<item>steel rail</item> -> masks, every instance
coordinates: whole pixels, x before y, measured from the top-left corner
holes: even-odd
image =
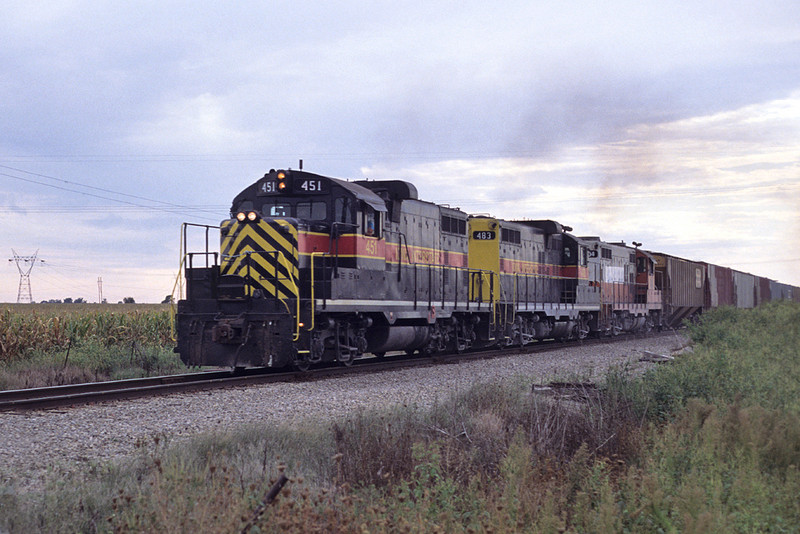
[[[478,359],[486,359],[547,352],[566,347],[589,347],[593,345],[633,339],[644,339],[643,335],[621,335],[594,339],[584,339],[577,343],[564,343],[556,341],[540,341],[523,346],[512,346],[459,353],[424,355],[397,355],[380,358],[374,357],[355,360],[349,367],[335,363],[305,371],[291,370],[251,369],[236,373],[230,370],[202,372],[133,379],[14,390],[0,391],[0,411],[26,411],[64,407],[115,400],[121,400],[184,392],[189,392],[293,380],[300,381],[312,381],[322,378],[355,373],[380,372],[419,366],[445,364]],[[646,334],[647,338],[675,334],[671,332]]]
[[[225,370],[152,377],[45,387],[0,391],[0,411],[43,409],[110,400],[140,397],[163,393],[198,390],[212,387],[212,385],[225,383],[236,385],[236,380],[246,382],[259,373],[250,372],[236,375],[231,370]]]

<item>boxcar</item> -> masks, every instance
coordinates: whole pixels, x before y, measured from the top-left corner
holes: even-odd
[[[732,269],[712,264],[706,264],[707,270],[707,276],[705,292],[706,296],[705,303],[705,308],[716,308],[722,306],[735,306],[735,294],[733,274]]]
[[[771,300],[792,300],[792,286],[785,284],[773,280],[769,280]]]
[[[663,291],[664,322],[669,326],[679,326],[684,319],[692,318],[703,309],[705,302],[706,265],[702,263],[688,260],[661,253],[651,253],[656,261],[656,288]]]
[[[764,277],[756,277],[756,283],[755,304],[758,305],[772,300],[771,296],[771,292],[770,283],[769,279]]]
[[[736,299],[735,306],[739,308],[751,308],[755,306],[756,282],[756,277],[750,274],[738,271],[734,271],[734,286]]]

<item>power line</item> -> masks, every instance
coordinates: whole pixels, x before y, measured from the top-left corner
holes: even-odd
[[[109,201],[115,202],[142,209],[154,210],[180,214],[187,210],[196,210],[189,206],[177,204],[102,188],[50,176],[0,164],[0,167],[13,171],[70,185],[119,196],[153,203],[161,205],[147,205],[80,190],[53,184],[33,179],[0,172],[0,176],[5,176],[14,179],[60,190]],[[196,211],[212,212],[207,209],[200,209]]]
[[[72,185],[125,197],[143,200],[150,202],[158,203],[175,207],[183,207],[183,206],[162,201],[116,191],[67,180],[51,176],[4,165],[0,165],[0,168],[4,168],[10,170],[38,177],[52,180]],[[6,176],[21,179],[21,178],[6,174]],[[33,182],[45,185],[48,185],[41,182]]]
[[[16,213],[22,211],[26,213],[37,213],[60,214],[79,213],[83,214],[94,213],[137,213],[153,210],[148,206],[113,206],[109,205],[99,206],[43,206],[16,205],[12,206],[0,206],[0,213]],[[229,209],[229,205],[203,205],[201,206],[187,206],[187,209],[194,211],[205,211],[217,213],[224,213]]]

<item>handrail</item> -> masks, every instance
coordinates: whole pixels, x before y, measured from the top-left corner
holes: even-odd
[[[177,313],[176,307],[176,301],[181,300],[184,296],[184,270],[186,267],[187,256],[190,260],[193,253],[188,253],[188,227],[205,228],[205,245],[206,267],[208,267],[209,243],[209,231],[213,229],[219,230],[222,226],[218,226],[184,222],[181,225],[181,236],[179,250],[179,263],[176,277],[171,294],[173,298],[170,308],[171,312],[170,317],[171,321],[171,335],[174,342],[176,338],[175,318]],[[214,251],[215,261],[217,252]],[[177,289],[177,298],[174,297]]]
[[[315,260],[314,262],[315,256],[323,257],[328,253],[322,252],[311,252],[310,283],[311,311],[311,327],[307,330],[313,331],[315,327],[315,282],[316,284],[315,275]],[[324,264],[323,266],[323,273],[324,271]],[[299,298],[298,301],[299,304]]]
[[[339,242],[340,234],[337,228],[340,227],[352,227],[355,231],[358,227],[358,225],[354,223],[336,222],[332,222],[331,229],[329,236],[329,243],[328,250],[331,251],[331,255],[334,259],[333,266],[333,273],[336,278],[338,274]],[[335,252],[333,249],[333,245],[335,242]]]
[[[402,258],[402,252],[403,240],[405,243],[406,255],[408,260],[408,264],[416,266],[416,262],[412,262],[412,260],[408,246],[408,241],[406,235],[402,232],[397,231],[398,237],[398,278],[397,276],[398,283],[401,279],[402,267],[403,263]]]
[[[289,274],[289,280],[291,281],[296,297],[295,333],[293,336],[293,341],[297,341],[300,336],[300,292],[295,278],[293,274],[291,266],[283,253],[279,251],[274,251],[278,253],[278,261],[281,262]],[[277,282],[277,267],[275,273]],[[277,294],[277,287],[276,292]]]

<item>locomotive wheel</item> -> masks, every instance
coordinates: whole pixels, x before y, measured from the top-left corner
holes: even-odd
[[[297,369],[304,372],[308,370],[310,366],[311,362],[308,354],[300,354],[295,350],[294,352],[293,363],[296,368]]]
[[[338,359],[342,364],[348,367],[352,365],[356,355],[355,349],[349,346],[341,346]]]

